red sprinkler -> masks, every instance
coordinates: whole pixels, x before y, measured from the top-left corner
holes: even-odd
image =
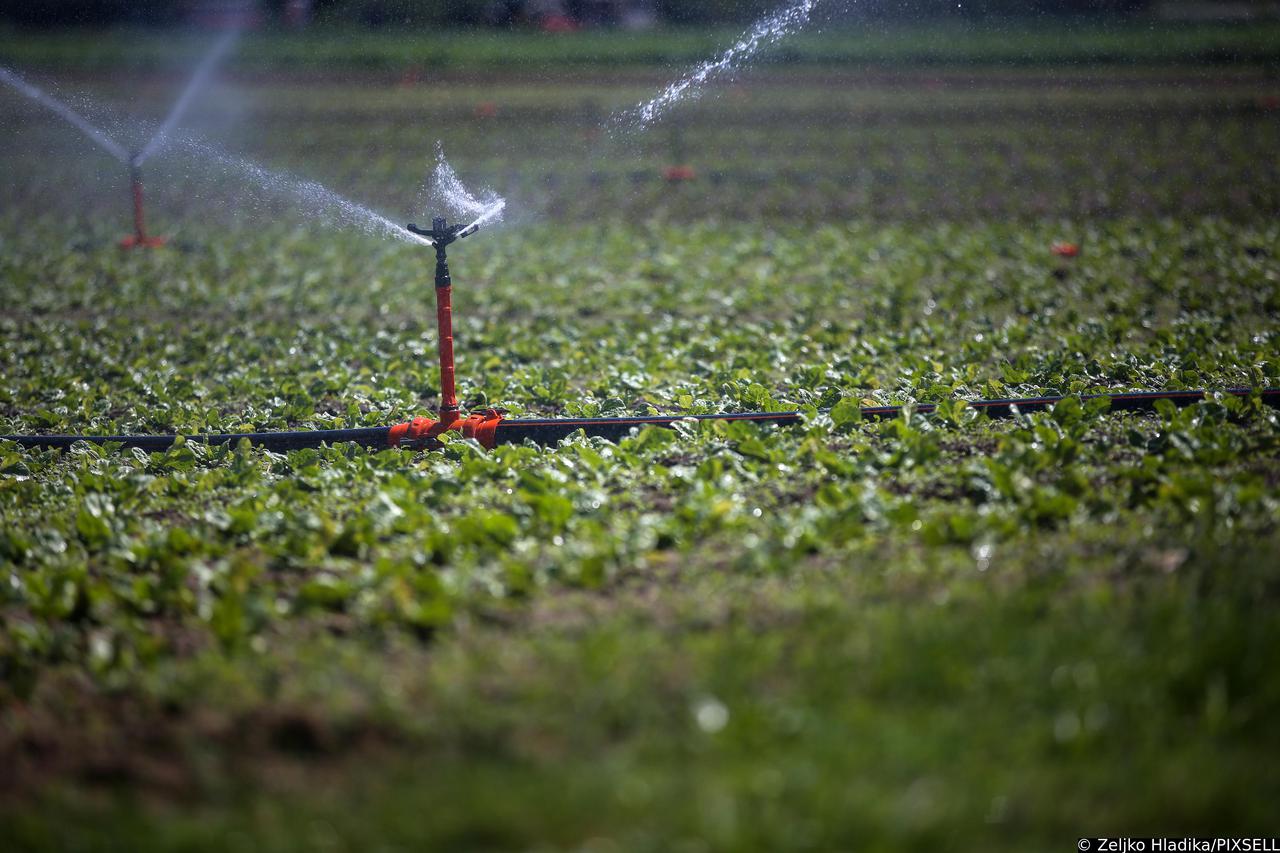
[[[148,236],[145,229],[143,186],[140,166],[135,155],[129,162],[130,181],[133,205],[134,233],[121,239],[119,244],[122,249],[144,248],[154,248],[162,246],[167,242],[166,238]]]
[[[456,394],[451,305],[452,284],[446,254],[447,246],[476,232],[479,223],[448,225],[445,218],[434,217],[431,230],[424,230],[411,223],[406,226],[408,231],[426,239],[434,246],[436,255],[435,282],[441,391],[438,420],[422,417],[391,427],[388,441],[389,445],[432,446],[439,435],[450,430],[457,430],[467,437],[476,438],[482,445],[493,446],[494,431],[502,418],[494,411],[473,414],[466,418],[461,416]]]

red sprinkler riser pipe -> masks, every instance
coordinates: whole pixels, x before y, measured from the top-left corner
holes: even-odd
[[[165,242],[165,238],[159,237],[148,237],[145,229],[143,185],[140,168],[135,164],[130,166],[130,182],[133,205],[134,233],[124,238],[120,241],[121,248],[152,248],[162,246]]]
[[[444,218],[434,217],[431,231],[425,231],[412,224],[406,226],[410,232],[428,238],[435,249],[436,258],[435,277],[438,335],[438,346],[441,380],[441,401],[439,411],[440,422],[445,429],[460,419],[455,383],[455,371],[453,347],[451,293],[451,281],[447,259],[447,246],[466,235],[466,229],[458,225],[448,226]]]
[[[447,423],[457,419],[459,407],[456,396],[451,307],[451,286],[436,287],[437,316],[438,326],[438,344],[441,384],[440,420]]]
[[[140,174],[135,170],[131,178],[135,232],[135,238],[138,244],[145,244],[147,240],[145,230],[143,196],[143,186]]]

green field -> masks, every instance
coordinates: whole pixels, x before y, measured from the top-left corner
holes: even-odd
[[[323,184],[405,222],[429,217],[419,198],[439,141],[464,180],[508,197],[508,222],[451,249],[460,393],[467,408],[498,406],[517,416],[806,409],[806,426],[782,431],[723,425],[487,451],[460,439],[433,453],[336,447],[286,454],[185,444],[155,456],[113,447],[34,452],[0,441],[0,829],[8,849],[883,850],[1070,850],[1080,835],[1234,835],[1274,832],[1280,704],[1280,420],[1255,400],[1216,399],[1182,411],[1112,415],[1072,398],[1051,412],[993,422],[954,402],[934,418],[860,423],[853,404],[1147,389],[1280,385],[1280,88],[1269,41],[1246,29],[1162,30],[1138,48],[1136,34],[896,35],[886,45],[818,36],[634,138],[608,133],[608,115],[658,90],[677,63],[719,44],[713,34],[616,44],[594,35],[558,61],[532,38],[257,37],[191,116],[190,132],[275,169]],[[255,183],[186,143],[148,163],[149,217],[166,248],[127,254],[114,245],[130,226],[124,169],[8,90],[0,90],[0,434],[239,431],[385,425],[427,413],[439,402],[430,252],[342,227],[333,208]],[[157,120],[182,81],[170,70],[186,40],[149,35],[123,60],[124,34],[0,38],[4,59],[128,133],[131,115]],[[307,45],[324,44],[343,60],[320,68]],[[692,166],[693,181],[665,181],[670,165]],[[1074,259],[1050,251],[1061,240],[1081,246]],[[432,61],[428,41],[456,52]]]

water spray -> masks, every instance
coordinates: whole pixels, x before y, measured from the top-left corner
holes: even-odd
[[[0,66],[0,79],[22,94],[49,110],[83,133],[103,150],[128,168],[133,215],[134,233],[122,239],[118,244],[123,248],[145,248],[161,246],[165,243],[164,238],[149,237],[145,230],[143,187],[141,173],[141,163],[148,149],[153,147],[159,136],[154,137],[142,150],[131,153],[122,145],[67,104],[28,82],[14,72]]]
[[[130,186],[133,206],[134,224],[134,234],[120,240],[121,248],[152,248],[165,245],[166,237],[150,237],[146,234],[143,198],[142,164],[167,143],[197,94],[205,85],[218,64],[230,51],[238,39],[240,31],[234,28],[224,33],[203,58],[162,123],[147,142],[129,158]]]
[[[718,55],[693,68],[667,86],[655,97],[619,114],[615,114],[609,123],[611,129],[624,131],[645,129],[681,101],[699,98],[706,83],[730,77],[745,63],[755,57],[763,48],[774,45],[806,26],[809,22],[815,9],[822,0],[792,0],[771,14],[760,19],[733,44]]]
[[[127,163],[131,158],[130,153],[101,129],[94,125],[67,104],[30,83],[15,72],[0,66],[0,80],[31,100],[49,110],[77,129],[106,152],[122,163]]]
[[[134,154],[132,161],[139,166],[163,147],[176,129],[199,91],[204,88],[217,66],[233,48],[241,32],[234,28],[227,31],[210,49],[193,72],[186,86],[173,104],[164,120],[143,147]]]

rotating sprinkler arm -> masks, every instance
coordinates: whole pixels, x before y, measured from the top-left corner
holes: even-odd
[[[438,251],[455,241],[469,236],[478,230],[479,224],[477,223],[467,226],[456,224],[449,226],[444,218],[436,217],[433,221],[431,230],[425,230],[410,222],[405,229],[420,237],[426,238],[436,247]]]

